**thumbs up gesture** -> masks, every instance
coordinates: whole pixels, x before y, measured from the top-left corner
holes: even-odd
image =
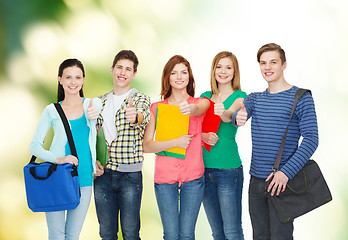
[[[239,112],[238,113],[236,117],[236,124],[239,126],[244,126],[247,120],[247,117],[248,115],[243,102],[242,104],[241,102],[241,107]]]
[[[185,101],[179,104],[179,108],[182,114],[185,115],[190,115],[191,113],[190,105],[189,105],[187,101]]]
[[[126,109],[126,120],[130,123],[134,123],[136,122],[136,118],[137,112],[135,108],[134,106],[133,108],[133,101],[134,103],[133,99],[130,99],[128,107]]]
[[[218,96],[218,98],[214,105],[214,114],[221,117],[223,115],[224,111],[225,111],[224,106],[222,102],[221,96],[221,92]]]
[[[87,110],[88,117],[92,120],[96,120],[97,119],[99,114],[98,115],[98,111],[96,107],[94,106],[93,105],[93,98],[91,98],[89,102],[89,104]]]

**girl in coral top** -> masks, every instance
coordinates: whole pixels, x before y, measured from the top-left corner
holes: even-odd
[[[201,98],[194,98],[194,80],[189,62],[183,56],[175,55],[168,61],[163,70],[161,85],[161,97],[163,101],[157,102],[152,104],[151,109],[152,115],[149,123],[146,128],[143,143],[145,152],[157,153],[174,147],[178,147],[186,149],[185,159],[167,156],[156,155],[154,180],[155,184],[155,193],[163,227],[163,239],[167,240],[176,239],[195,239],[195,227],[204,192],[204,168],[201,143],[202,139],[202,124],[205,113],[209,107],[209,101]],[[156,125],[156,114],[159,103],[179,106],[181,113],[185,115],[189,115],[189,122],[188,135],[184,135],[178,138],[167,141],[155,141],[154,137]]]

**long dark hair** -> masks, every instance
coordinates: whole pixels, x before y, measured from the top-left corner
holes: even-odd
[[[61,77],[62,77],[63,73],[63,70],[69,67],[75,67],[73,66],[80,68],[83,74],[83,77],[85,77],[85,72],[83,64],[77,59],[66,59],[60,64],[58,72],[58,76]],[[59,102],[64,100],[65,96],[64,90],[62,86],[58,80],[58,88],[57,101]],[[80,97],[84,97],[83,90],[83,85],[80,91],[79,90]]]
[[[174,55],[176,56],[171,57],[168,61],[164,67],[162,75],[161,84],[161,98],[164,99],[168,98],[171,94],[172,93],[172,89],[170,83],[170,75],[175,66],[176,65],[181,63],[185,65],[187,67],[189,75],[189,82],[186,88],[187,92],[190,96],[194,97],[195,91],[195,84],[194,79],[190,65],[190,63],[183,57],[179,55]]]

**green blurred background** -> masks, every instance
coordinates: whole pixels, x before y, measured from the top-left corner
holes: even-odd
[[[334,200],[325,206],[302,217],[295,221],[295,239],[348,239],[347,220],[348,193],[346,185],[347,155],[343,147],[347,145],[347,123],[348,83],[347,79],[348,31],[348,2],[343,0],[295,0],[291,1],[275,0],[214,0],[131,0],[125,1],[109,0],[0,0],[0,153],[0,240],[36,240],[47,239],[47,231],[44,213],[33,213],[27,208],[22,169],[30,157],[28,146],[44,107],[56,99],[58,65],[66,58],[78,58],[84,63],[86,71],[84,92],[87,97],[98,96],[112,89],[111,63],[116,53],[122,49],[132,49],[138,56],[140,63],[133,86],[150,95],[153,102],[159,100],[161,72],[165,63],[173,54],[181,54],[190,61],[196,81],[196,96],[209,89],[210,64],[215,54],[222,50],[233,51],[240,63],[242,88],[247,93],[264,90],[267,86],[260,73],[256,58],[256,51],[265,43],[276,42],[286,50],[288,63],[285,78],[292,84],[311,89],[315,100],[319,126],[320,145],[313,157],[318,161],[331,188]],[[144,169],[144,192],[141,212],[142,216],[141,237],[145,240],[162,239],[162,228],[153,189],[154,154],[146,154]],[[250,128],[250,123],[240,129],[237,138],[244,166],[245,180],[243,199],[243,226],[246,239],[251,239],[251,227],[248,213],[247,198],[251,149]],[[80,238],[84,240],[99,239],[97,221],[93,199]],[[196,239],[212,239],[210,229],[202,208],[197,224]]]

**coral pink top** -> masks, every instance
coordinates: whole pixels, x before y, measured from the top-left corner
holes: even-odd
[[[179,186],[184,182],[192,181],[199,178],[203,175],[204,171],[204,166],[202,152],[202,124],[205,114],[199,116],[189,116],[189,125],[188,134],[193,135],[193,139],[189,146],[186,150],[186,154],[185,159],[178,158],[159,155],[156,155],[155,163],[155,167],[154,182],[159,184],[163,183],[167,183],[172,184],[179,181]],[[163,100],[165,101],[156,102],[151,105],[151,110],[155,118],[158,106],[158,103],[168,104],[168,99]],[[202,98],[194,98],[190,96],[187,101],[190,104],[195,104]]]

